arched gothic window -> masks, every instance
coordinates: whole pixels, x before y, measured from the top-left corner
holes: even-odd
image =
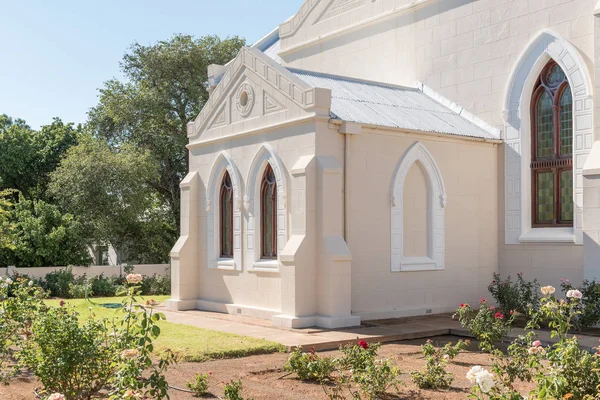
[[[531,164],[532,180],[532,227],[548,227],[573,226],[574,207],[573,202],[573,173],[572,164],[573,142],[573,104],[571,90],[564,72],[554,61],[550,61],[543,70],[535,85],[532,98],[531,110],[532,116],[532,160]]]
[[[233,186],[229,172],[226,171],[221,184],[220,195],[220,239],[221,257],[226,258],[233,258]]]
[[[261,186],[261,233],[262,237],[261,250],[261,256],[265,259],[273,259],[277,258],[277,187],[275,175],[270,164],[267,164],[263,176]]]

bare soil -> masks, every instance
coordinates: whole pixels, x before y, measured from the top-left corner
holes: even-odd
[[[242,394],[245,399],[252,398],[256,400],[303,399],[327,399],[320,384],[302,382],[293,375],[282,377],[287,374],[282,368],[288,356],[287,354],[279,353],[275,354],[252,356],[243,358],[212,361],[201,363],[181,363],[170,369],[166,376],[170,385],[185,388],[186,381],[192,381],[197,373],[213,372],[209,379],[209,390],[211,394],[204,398],[222,398],[224,384],[234,379],[241,379],[243,384]],[[402,379],[405,384],[398,393],[392,393],[388,398],[411,400],[424,399],[441,400],[466,399],[472,386],[465,376],[468,370],[474,365],[481,365],[489,370],[490,364],[489,355],[477,351],[477,346],[474,341],[468,350],[458,355],[449,365],[448,370],[456,376],[450,390],[419,390],[410,379],[410,371],[423,368],[425,362],[419,347],[426,341],[424,339],[391,343],[383,345],[379,353],[379,358],[391,358],[403,372]],[[0,388],[0,400],[27,400],[35,398],[33,389],[42,385],[32,377],[22,377],[13,381],[10,386]],[[194,399],[193,394],[171,389],[170,394],[172,400]],[[450,335],[432,338],[436,345],[443,345],[448,342],[455,342],[459,339]],[[338,351],[321,352],[320,354],[334,356],[339,355]],[[524,393],[528,388],[522,387]]]

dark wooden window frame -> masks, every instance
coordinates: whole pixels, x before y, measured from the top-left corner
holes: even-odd
[[[233,258],[233,188],[231,179],[227,170],[226,171],[221,184],[219,201],[220,215],[220,254],[221,258]],[[229,228],[229,235],[225,236],[225,229],[226,217],[223,205],[226,200],[229,204],[229,211],[228,220],[230,225]],[[229,251],[225,250],[229,247]],[[226,195],[228,198],[224,199]]]
[[[277,259],[277,184],[273,170],[270,164],[267,164],[261,182],[261,259]],[[271,212],[271,236],[271,245],[268,249],[265,239],[266,226],[267,220],[266,197],[272,185],[272,198],[273,206]],[[270,181],[269,178],[273,178]]]
[[[570,87],[566,78],[560,83],[553,87],[549,86],[542,77],[546,77],[554,66],[558,64],[551,60],[544,68],[537,81],[534,89],[530,108],[531,122],[531,162],[530,166],[531,170],[532,222],[532,227],[573,227],[573,220],[567,221],[561,220],[560,184],[560,175],[562,171],[572,170],[572,150],[570,155],[560,155],[560,102],[565,90]],[[537,104],[539,99],[545,91],[552,97],[553,103],[553,154],[549,157],[537,158]],[[554,180],[554,217],[552,222],[542,221],[538,221],[538,185],[537,174],[543,172],[552,172]]]

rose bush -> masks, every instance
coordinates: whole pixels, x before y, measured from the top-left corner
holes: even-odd
[[[449,388],[454,378],[452,374],[447,372],[445,368],[450,360],[454,359],[461,351],[466,349],[471,342],[459,340],[455,345],[448,343],[443,348],[436,348],[431,340],[427,340],[422,349],[426,362],[425,368],[421,371],[411,371],[411,378],[420,389],[429,388],[435,389],[442,388]]]
[[[174,355],[168,351],[156,356],[153,352],[153,341],[160,335],[160,328],[156,323],[165,317],[153,309],[154,304],[140,305],[137,299],[140,291],[139,280],[136,276],[126,290],[122,317],[113,321],[95,318],[92,314],[82,324],[76,311],[62,305],[55,307],[46,306],[43,301],[46,296],[45,291],[27,278],[9,279],[0,279],[0,379],[8,384],[12,375],[24,369],[31,371],[41,382],[50,399],[89,399],[107,391],[111,399],[144,398],[162,399],[168,397],[164,372],[174,361]]]
[[[463,303],[456,311],[453,317],[457,318],[463,327],[467,328],[472,335],[479,341],[479,346],[481,350],[488,352],[492,351],[496,342],[500,341],[504,337],[511,331],[513,322],[518,313],[512,310],[506,315],[490,305],[486,299],[481,299],[478,310],[473,309],[469,304]]]
[[[579,338],[569,334],[580,314],[580,304],[583,294],[578,289],[567,289],[567,299],[558,299],[554,298],[555,288],[545,286],[541,291],[543,295],[539,309],[533,313],[526,327],[526,332],[513,341],[505,354],[496,349],[493,354],[493,374],[474,367],[467,376],[474,384],[471,397],[479,399],[523,399],[527,398],[544,399],[579,399],[590,400],[599,398],[600,378],[600,352],[592,353],[580,347]],[[550,346],[545,346],[538,338],[539,328],[543,324],[551,329],[551,336],[557,342]],[[533,383],[534,387],[527,395],[519,393],[515,388],[514,382],[521,380]]]

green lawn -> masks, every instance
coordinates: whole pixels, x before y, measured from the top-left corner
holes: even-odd
[[[181,361],[196,362],[206,361],[211,359],[241,357],[256,354],[261,354],[285,351],[284,347],[271,341],[215,331],[179,324],[171,323],[167,321],[160,321],[161,334],[155,343],[157,351],[170,349],[178,355]],[[123,298],[115,297],[113,298],[93,298],[90,302],[83,299],[74,299],[64,300],[68,305],[74,307],[80,314],[81,318],[86,318],[92,311],[97,319],[105,317],[109,319],[119,318],[124,314],[120,311],[103,307],[100,304],[111,303],[120,303]],[[151,298],[163,303],[170,296],[147,296],[143,299]],[[61,300],[52,299],[45,302],[50,305],[58,306]]]

